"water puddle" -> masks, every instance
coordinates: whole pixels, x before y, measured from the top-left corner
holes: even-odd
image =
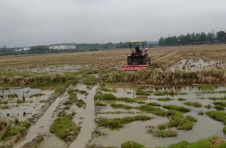
[[[82,115],[83,121],[81,130],[77,138],[70,146],[70,148],[74,148],[76,147],[80,148],[84,148],[91,138],[92,133],[95,127],[94,118],[95,120],[95,115],[94,100],[94,96],[96,92],[96,90],[98,86],[94,86],[89,92],[89,95],[87,97],[86,108],[83,113]],[[78,116],[77,114],[76,116]]]
[[[205,61],[201,59],[195,60],[196,59],[192,59],[188,60],[184,59],[178,62],[178,63],[174,65],[169,67],[168,70],[173,72],[178,71],[199,71],[203,70],[207,71],[211,70],[224,69],[226,68],[225,62],[219,61]]]

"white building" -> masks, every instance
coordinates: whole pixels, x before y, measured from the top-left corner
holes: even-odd
[[[31,49],[30,47],[19,47],[21,48],[17,48],[16,47],[15,52],[27,51]]]
[[[63,44],[54,44],[49,46],[49,49],[58,50],[69,50],[76,49],[76,44],[72,43],[65,43]]]

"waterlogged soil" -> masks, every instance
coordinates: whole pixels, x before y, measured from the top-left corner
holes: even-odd
[[[185,87],[181,89],[171,88],[170,89],[166,88],[145,88],[144,90],[154,91],[148,96],[137,96],[132,94],[128,94],[128,92],[133,92],[137,90],[140,86],[132,86],[128,84],[122,84],[113,84],[107,85],[107,88],[116,90],[113,94],[118,97],[128,97],[133,98],[139,102],[141,97],[145,103],[154,102],[158,103],[162,105],[176,105],[185,107],[190,108],[190,112],[184,114],[184,116],[190,115],[196,118],[199,121],[194,123],[193,129],[189,131],[177,130],[174,128],[171,129],[177,131],[178,135],[177,137],[169,138],[163,138],[155,137],[151,134],[147,133],[148,129],[146,127],[150,125],[155,127],[156,130],[159,124],[167,124],[170,120],[166,117],[161,117],[154,115],[140,112],[139,110],[133,109],[128,110],[124,109],[116,109],[111,107],[109,104],[118,103],[135,107],[143,104],[135,103],[130,103],[119,101],[100,101],[108,105],[104,107],[95,107],[99,109],[98,110],[95,118],[103,117],[112,118],[116,118],[131,117],[137,115],[147,115],[153,117],[153,119],[144,122],[138,121],[134,122],[124,125],[124,127],[117,130],[112,130],[105,128],[99,128],[100,132],[105,134],[103,136],[97,137],[93,139],[90,143],[91,146],[93,144],[100,145],[107,147],[108,146],[116,146],[120,147],[121,144],[127,141],[134,141],[142,144],[147,147],[151,147],[166,146],[185,140],[191,142],[197,141],[197,139],[201,139],[210,137],[214,135],[218,136],[222,138],[226,138],[223,132],[224,125],[220,122],[213,120],[205,115],[198,115],[198,111],[205,111],[215,110],[214,108],[213,101],[208,98],[215,97],[222,97],[226,96],[226,93],[213,93],[215,94],[201,93],[204,91],[219,91],[226,90],[226,87],[220,87],[216,89],[208,90],[201,90],[196,87]],[[157,91],[173,91],[187,93],[183,95],[175,95],[173,96],[167,95],[157,96],[153,94]],[[199,102],[203,107],[197,108],[190,106],[184,105],[183,103],[188,101],[193,102]],[[157,98],[166,98],[167,96],[173,100],[167,101],[158,101]],[[209,104],[213,107],[211,109],[204,108],[204,106]],[[178,101],[178,98],[183,98],[187,101]],[[108,93],[110,92],[105,92],[101,91],[104,93]],[[116,113],[120,111],[123,113]],[[164,108],[160,107],[160,108],[165,110]]]
[[[25,72],[34,72],[38,73],[49,72],[75,72],[81,69],[82,67],[83,66],[75,65],[55,65],[51,66],[45,66],[30,68],[25,69],[23,68],[15,68],[14,71]]]
[[[18,121],[23,121],[40,111],[41,108],[47,100],[49,96],[54,92],[50,90],[45,90],[26,88],[14,88],[16,89],[10,88],[12,89],[2,90],[0,92],[0,101],[2,102],[0,105],[1,112],[0,113],[1,117],[6,118],[12,118],[16,117],[20,120]],[[22,103],[20,102],[18,101],[22,101]],[[26,115],[23,114],[26,113]]]
[[[190,59],[188,60],[184,59],[180,61],[179,62],[172,66],[170,66],[168,70],[173,71],[171,72],[180,71],[199,71],[203,70],[207,71],[221,69],[225,69],[226,67],[225,62],[221,61],[205,61],[201,59]]]

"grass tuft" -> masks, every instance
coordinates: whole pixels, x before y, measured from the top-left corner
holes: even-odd
[[[188,108],[182,107],[184,106],[170,105],[163,105],[163,108],[165,108],[169,110],[174,110],[179,111],[184,113],[189,112],[190,112],[190,109]]]
[[[198,108],[202,107],[202,105],[198,102],[184,102],[184,105],[191,106]]]

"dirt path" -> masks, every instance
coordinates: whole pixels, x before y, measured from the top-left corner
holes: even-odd
[[[24,139],[24,140],[17,145],[16,148],[20,148],[21,147],[25,144],[32,141],[32,139],[33,139],[37,136],[38,136],[39,133],[44,133],[48,131],[49,131],[49,127],[53,121],[55,119],[51,117],[53,116],[54,111],[59,104],[61,100],[65,98],[65,94],[64,93],[63,97],[58,97],[55,101],[47,110],[41,118],[37,121],[35,125],[31,126],[31,129],[30,127],[29,131]]]
[[[95,126],[94,120],[95,118],[95,111],[94,100],[94,96],[98,87],[99,86],[95,86],[89,91],[89,95],[87,97],[87,101],[86,108],[83,114],[84,119],[83,122],[82,126],[81,131],[78,136],[76,140],[70,145],[70,148],[84,148],[91,138],[92,132],[94,130]]]

